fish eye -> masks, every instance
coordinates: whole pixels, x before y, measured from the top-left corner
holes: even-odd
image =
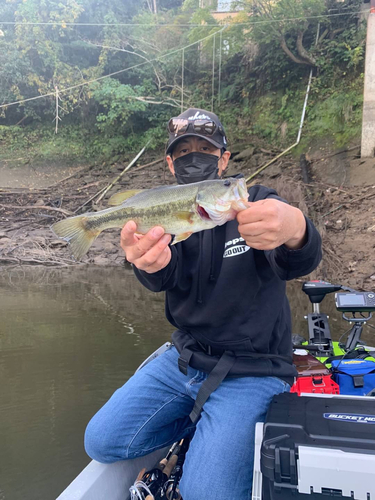
[[[229,187],[231,185],[231,181],[229,180],[225,180],[224,182],[224,186],[227,187]]]

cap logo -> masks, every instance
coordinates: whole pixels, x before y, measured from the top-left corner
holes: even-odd
[[[200,119],[206,119],[211,120],[209,119],[211,118],[204,114],[201,114],[197,111],[195,114],[195,115],[188,117],[189,122],[190,121]]]

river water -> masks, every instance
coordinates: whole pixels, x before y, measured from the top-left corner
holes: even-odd
[[[155,294],[144,289],[133,276],[131,269],[121,268],[76,267],[71,269],[4,269],[0,271],[0,366],[1,392],[0,419],[0,500],[53,500],[71,481],[89,461],[83,449],[83,434],[87,422],[119,386],[128,379],[143,360],[160,345],[169,340],[173,329],[165,319],[163,294]],[[306,333],[306,324],[303,315],[310,311],[308,299],[302,292],[300,283],[294,282],[288,285],[288,294],[292,308],[294,333]],[[330,314],[333,334],[335,338],[348,327],[334,307],[333,297],[328,297],[324,304],[324,312]],[[368,330],[364,339],[371,343],[373,336]]]

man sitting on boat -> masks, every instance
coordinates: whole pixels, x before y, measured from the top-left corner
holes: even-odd
[[[289,390],[296,373],[292,363],[291,318],[286,292],[286,281],[312,272],[321,260],[321,239],[312,222],[298,209],[289,205],[272,189],[257,184],[249,188],[249,208],[240,212],[236,219],[213,229],[193,234],[187,239],[171,246],[171,237],[160,227],[153,228],[144,236],[136,235],[136,225],[132,220],[124,226],[121,235],[121,245],[140,282],[153,292],[166,291],[166,316],[175,329],[172,348],[146,365],[118,390],[88,424],[85,437],[86,452],[95,460],[106,463],[138,457],[172,444],[186,436],[193,436],[186,458],[180,488],[184,500],[243,500],[251,498],[255,423],[264,420],[269,403],[274,395]],[[202,109],[189,109],[169,122],[169,139],[166,153],[169,168],[179,184],[223,177],[230,157],[224,128],[216,115]]]

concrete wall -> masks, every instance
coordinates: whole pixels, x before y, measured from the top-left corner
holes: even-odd
[[[371,0],[371,11],[368,18],[366,49],[365,74],[364,91],[363,119],[362,126],[362,134],[361,157],[375,157],[375,0]]]

